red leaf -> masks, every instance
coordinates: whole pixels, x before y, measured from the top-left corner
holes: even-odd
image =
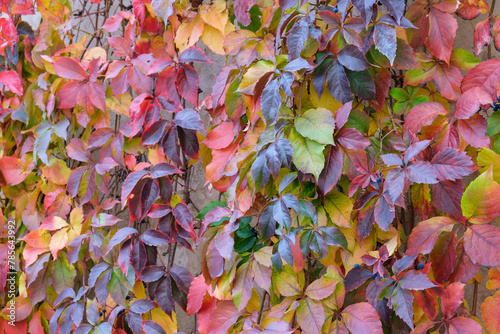
[[[458,120],[457,127],[461,135],[466,142],[472,146],[478,148],[484,147],[488,148],[490,144],[490,138],[486,135],[487,127],[487,122],[485,118],[479,114],[474,114],[472,117],[466,120]]]
[[[434,79],[440,89],[440,93],[446,98],[452,100],[457,100],[460,95],[460,84],[463,78],[462,74],[458,68],[452,65],[448,66],[444,64],[439,64],[436,68],[434,75]]]
[[[464,184],[460,181],[442,181],[436,184],[431,184],[430,187],[431,192],[432,202],[436,207],[440,211],[445,214],[461,222],[464,219],[462,213],[461,204],[461,200],[464,190]]]
[[[365,302],[350,305],[345,308],[342,313],[342,317],[344,321],[346,326],[351,333],[381,334],[384,333],[383,332],[379,316],[376,310],[369,304]]]
[[[497,94],[497,85],[500,78],[500,59],[490,59],[480,63],[471,70],[466,74],[462,83],[462,91],[465,92],[475,87],[479,87],[488,92],[492,98],[496,98]]]
[[[481,306],[482,318],[485,324],[485,326],[489,333],[500,333],[500,290],[495,293],[495,296],[490,296],[486,298],[484,302]]]
[[[348,120],[350,112],[352,109],[352,101],[350,101],[338,109],[335,114],[335,125],[336,131],[340,130],[345,124]]]
[[[206,178],[206,183],[213,183],[219,180],[223,177],[222,173],[225,171],[226,166],[233,157],[234,154],[239,147],[239,143],[235,142],[227,147],[220,150],[216,150],[212,151],[212,159],[210,163],[206,167],[206,172],[205,176]]]
[[[177,73],[177,85],[180,95],[196,107],[198,104],[198,97],[199,79],[198,74],[192,66],[188,65],[181,65]]]
[[[89,138],[87,145],[87,150],[101,147],[108,142],[108,140],[116,133],[110,128],[100,128],[92,133]]]
[[[245,0],[235,0],[234,5],[234,13],[238,22],[239,22],[244,26],[248,26],[251,22],[250,15],[248,11],[251,6],[253,3],[253,1]]]
[[[431,252],[439,236],[442,231],[450,231],[455,223],[454,221],[446,217],[434,217],[424,221],[420,222],[413,230],[408,240],[408,248],[406,252],[407,255],[427,254]]]
[[[459,240],[457,250],[457,260],[454,272],[452,274],[449,279],[449,281],[454,282],[458,282],[465,283],[476,275],[479,269],[479,264],[474,264],[469,257],[465,252],[464,247],[464,240],[463,238]]]
[[[449,63],[451,55],[453,44],[458,26],[457,22],[453,15],[449,13],[444,13],[432,7],[429,14],[430,22],[430,28],[429,35],[425,43],[431,53],[438,58],[448,63]]]
[[[91,160],[90,152],[87,149],[85,144],[82,140],[74,137],[66,147],[67,153],[69,157],[75,160],[83,162],[87,162]]]
[[[8,87],[10,91],[11,91],[15,94],[19,95],[23,95],[23,92],[21,80],[17,72],[13,71],[3,71],[1,72],[0,73],[0,83]]]
[[[0,171],[1,175],[7,184],[16,185],[24,181],[25,178],[29,175],[29,171],[24,170],[21,165],[21,159],[7,156],[0,158]]]
[[[56,74],[63,78],[73,80],[82,81],[88,78],[88,76],[79,63],[74,60],[70,58],[63,57],[58,59],[53,63],[53,67]]]
[[[325,166],[319,177],[317,182],[319,191],[323,196],[330,192],[337,183],[341,176],[343,168],[343,156],[341,151],[338,146],[331,146],[328,151],[325,161]]]
[[[500,50],[500,20],[499,20],[495,18],[495,21],[493,27],[494,41],[494,45],[497,50]]]
[[[354,150],[363,150],[371,144],[358,130],[350,128],[344,128],[338,133],[336,138],[339,144],[346,148]]]
[[[472,261],[474,263],[487,266],[500,266],[500,228],[492,225],[473,225],[468,227],[467,231],[464,234],[464,247],[465,251]]]
[[[78,93],[83,90],[87,89],[86,84],[78,81],[74,81],[68,83],[61,88],[57,95],[59,99],[58,107],[61,109],[70,109],[76,106],[77,102]]]
[[[478,7],[473,4],[465,3],[461,2],[459,7],[456,12],[456,14],[460,17],[465,20],[472,20],[476,18],[481,13]]]
[[[313,300],[309,298],[304,298],[300,303],[297,309],[297,319],[298,323],[304,332],[314,334],[322,334],[322,326],[325,321],[325,313],[321,302]]]
[[[448,322],[449,328],[448,334],[471,334],[482,333],[482,329],[481,325],[474,320],[469,318],[457,317]]]
[[[431,125],[435,118],[439,115],[444,115],[448,114],[448,112],[443,105],[437,102],[426,102],[417,105],[410,109],[406,117],[405,122],[405,128],[414,133],[419,133],[423,126],[427,126]]]
[[[443,314],[444,318],[447,319],[451,318],[455,313],[458,308],[462,303],[464,296],[465,288],[465,284],[457,282],[451,284],[447,287],[445,291],[445,295],[441,297],[441,307]]]
[[[213,149],[221,149],[226,147],[231,144],[234,138],[233,128],[233,124],[230,120],[229,122],[224,122],[220,124],[215,128],[210,131],[207,136],[203,142],[208,148]]]
[[[447,280],[453,272],[457,255],[456,252],[457,242],[457,238],[455,233],[451,232],[447,232],[441,236],[436,243],[434,248],[430,254],[430,257],[434,274],[435,281],[439,282],[443,282]]]
[[[93,105],[94,106],[102,111],[106,111],[105,98],[105,90],[103,85],[102,82],[89,82],[88,85],[88,96],[90,100]]]
[[[190,315],[196,314],[202,306],[204,297],[206,293],[209,286],[205,282],[203,275],[199,275],[195,277],[189,289],[187,307],[187,314]]]
[[[237,320],[241,313],[237,309],[232,301],[225,301],[218,303],[216,308],[211,315],[210,319],[209,330],[210,334],[225,334],[231,326],[235,324]]]
[[[174,60],[169,57],[164,57],[154,61],[152,65],[149,68],[147,75],[149,75],[161,72],[167,67],[174,64]]]
[[[369,101],[372,107],[378,112],[385,106],[385,100],[388,94],[391,82],[391,77],[389,69],[377,69],[376,72],[375,82],[376,90],[375,99]]]
[[[490,21],[490,18],[488,18],[476,24],[474,31],[474,52],[477,57],[480,52],[481,52],[483,47],[489,45],[491,41],[491,29],[489,21]]]
[[[468,119],[473,115],[480,110],[480,105],[492,105],[493,101],[490,94],[479,87],[473,87],[465,92],[458,100],[456,104],[455,112],[454,114],[456,118],[463,119]]]
[[[422,309],[427,317],[431,320],[432,320],[436,317],[437,313],[436,306],[436,300],[434,296],[428,291],[430,290],[423,290],[421,291],[416,291],[415,294],[415,300]],[[417,332],[418,326],[417,327],[414,332],[414,333],[420,333],[418,332]],[[425,331],[424,334],[426,333]]]

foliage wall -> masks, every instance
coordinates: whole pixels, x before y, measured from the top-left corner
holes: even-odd
[[[470,333],[500,333],[500,105],[499,101],[500,59],[478,60],[476,56],[500,45],[500,23],[484,0],[419,0],[409,6],[402,0],[350,0],[309,2],[293,0],[222,0],[188,1],[154,0],[70,2],[65,0],[2,0],[0,24],[1,82],[0,135],[1,232],[0,259],[0,331],[7,333],[175,333],[180,308],[193,317],[199,333]],[[195,163],[204,165],[206,185],[222,193],[219,200],[198,211],[191,201],[190,181]],[[204,49],[227,58],[209,95],[200,101],[198,63],[212,63]],[[481,18],[473,33],[474,53],[453,47],[459,21]],[[177,247],[200,251],[201,274],[173,264]],[[493,293],[480,305],[464,302],[464,287],[484,280]],[[42,17],[35,30],[23,20],[36,12]],[[209,127],[203,125],[199,112],[210,114]],[[90,28],[79,25],[83,18],[91,22]],[[488,277],[481,277],[480,266],[487,269]],[[8,306],[15,304],[15,320]]]

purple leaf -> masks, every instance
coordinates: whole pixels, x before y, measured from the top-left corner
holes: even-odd
[[[348,69],[354,71],[362,71],[371,66],[366,59],[365,55],[354,45],[347,45],[340,51],[337,57],[339,63]]]
[[[425,140],[418,142],[411,144],[404,154],[404,160],[405,164],[409,162],[412,158],[416,156],[422,151],[428,147],[430,143],[430,140]]]
[[[142,314],[147,312],[155,307],[156,307],[156,305],[153,301],[146,299],[138,299],[133,302],[130,306],[130,311],[140,314]]]
[[[138,233],[136,229],[131,227],[126,227],[118,229],[118,230],[113,236],[109,242],[107,247],[106,254],[115,246],[119,244],[124,240],[130,236],[130,235]]]
[[[138,171],[130,173],[125,180],[122,186],[121,197],[122,203],[122,207],[124,207],[127,200],[127,199],[132,192],[135,187],[138,183],[144,176],[148,174],[148,172],[144,170],[140,170],[142,171]]]
[[[315,67],[313,66],[311,66],[305,59],[301,58],[297,58],[288,63],[283,69],[285,71],[298,71],[304,69],[310,70],[311,69]]]
[[[170,237],[166,234],[154,229],[147,229],[141,234],[140,239],[146,244],[152,246],[158,246],[170,243],[172,241]]]
[[[462,178],[474,172],[477,168],[471,158],[465,152],[452,148],[448,148],[440,151],[433,157],[431,163],[436,171],[437,178],[441,181],[445,181],[447,180],[454,181]]]
[[[345,72],[344,68],[338,61],[334,61],[327,73],[327,86],[328,90],[334,99],[343,104],[351,101],[351,93],[350,84]]]
[[[166,120],[160,120],[154,123],[145,130],[142,136],[141,143],[143,145],[154,145],[158,143],[164,135],[165,131],[165,129],[168,124]]]
[[[175,114],[174,123],[181,127],[186,129],[199,130],[203,130],[203,124],[198,113],[194,110],[192,109],[186,108]]]
[[[374,34],[374,40],[376,49],[378,50],[389,59],[391,66],[393,65],[394,60],[396,56],[397,42],[396,33],[395,29],[384,24],[380,23],[375,25]]]
[[[419,161],[412,164],[406,168],[406,175],[408,179],[414,182],[419,183],[432,184],[439,183],[436,177],[435,170],[429,162],[425,161]]]
[[[395,285],[394,289],[390,298],[389,305],[395,312],[397,316],[401,318],[413,331],[413,297],[412,293],[408,290],[403,289],[400,285]]]
[[[174,266],[170,268],[168,272],[172,278],[177,284],[179,288],[187,294],[189,292],[189,288],[193,280],[193,275],[185,268],[181,266]]]
[[[158,304],[163,311],[171,317],[173,310],[173,301],[171,285],[171,279],[167,276],[158,283],[155,290],[155,298]]]
[[[288,50],[291,60],[293,60],[300,57],[300,54],[303,48],[309,32],[309,24],[307,19],[304,18],[297,21],[289,31],[287,37],[287,46]]]
[[[414,270],[410,270],[403,275],[399,280],[399,284],[403,289],[412,290],[423,290],[431,288],[437,286],[433,283],[432,283],[426,274]]]
[[[403,162],[400,157],[396,154],[390,153],[392,154],[385,154],[380,156],[386,166],[402,166]]]
[[[341,176],[343,168],[343,156],[341,151],[338,146],[330,146],[327,153],[325,161],[325,166],[318,179],[317,184],[319,190],[323,197],[329,192],[330,192],[337,183]]]
[[[263,115],[267,125],[269,126],[275,123],[277,119],[280,106],[281,106],[281,97],[279,87],[279,83],[277,79],[275,79],[269,82],[262,92],[261,99],[261,103],[262,115]]]
[[[161,266],[154,265],[152,266],[146,266],[142,271],[139,279],[142,281],[147,283],[156,281],[165,276],[166,272],[165,273],[165,268]]]
[[[182,51],[179,57],[179,61],[187,63],[192,62],[210,63],[212,62],[207,56],[203,50],[198,47],[194,46],[192,46]]]

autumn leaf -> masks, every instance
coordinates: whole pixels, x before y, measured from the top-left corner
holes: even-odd
[[[469,184],[465,191],[461,201],[463,214],[471,223],[480,224],[488,223],[496,219],[500,216],[500,185],[493,178],[493,169],[491,167]]]

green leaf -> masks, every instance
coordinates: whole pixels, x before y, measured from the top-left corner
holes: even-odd
[[[203,220],[206,214],[216,207],[227,207],[227,205],[225,202],[221,201],[212,201],[203,208],[198,214],[195,218],[195,219],[199,219]]]
[[[497,111],[496,111],[488,118],[487,122],[488,126],[486,134],[489,136],[494,136],[500,133],[500,110]]]
[[[470,221],[468,222],[479,224],[488,223],[496,219],[500,216],[500,185],[493,178],[493,167],[491,167],[469,184],[462,197],[461,204],[463,215]]]
[[[474,54],[469,51],[462,49],[456,49],[452,51],[451,58],[451,64],[463,70],[468,71],[480,63],[479,59],[474,56]]]
[[[375,90],[376,90],[374,81],[368,70],[361,71],[357,72],[346,69],[345,71],[350,84],[351,89],[354,94],[360,98],[366,100],[372,100],[375,96]]]
[[[301,172],[306,173],[311,173],[318,179],[321,172],[324,166],[325,160],[323,152],[325,145],[319,143],[304,137],[293,128],[290,134],[290,139],[293,149],[292,161]]]
[[[350,218],[353,207],[352,200],[345,195],[339,192],[334,191],[334,192],[328,194],[325,198],[325,209],[333,223],[340,227],[350,228]]]
[[[56,292],[59,294],[66,288],[74,288],[74,279],[76,276],[76,271],[73,265],[70,265],[65,257],[63,257],[63,252],[60,257],[56,260],[51,262],[53,267],[52,270],[52,276],[53,286]]]
[[[353,128],[365,134],[368,133],[369,127],[369,116],[365,113],[364,112],[357,109],[353,109],[350,113],[348,120],[345,125],[345,127],[349,128]]]
[[[292,268],[288,266],[284,266],[282,271],[279,274],[277,271],[273,271],[272,278],[274,285],[280,294],[285,297],[298,296],[300,295],[302,290],[300,286],[297,278],[293,271],[294,270],[287,270],[287,268]]]
[[[401,88],[392,88],[389,92],[389,93],[391,96],[392,97],[399,102],[405,101],[409,99],[409,96],[407,92]]]
[[[335,123],[332,112],[324,108],[319,108],[315,109],[311,109],[305,112],[302,117],[295,118],[295,129],[303,136],[322,144],[330,144],[334,145],[333,136],[335,127]]]

